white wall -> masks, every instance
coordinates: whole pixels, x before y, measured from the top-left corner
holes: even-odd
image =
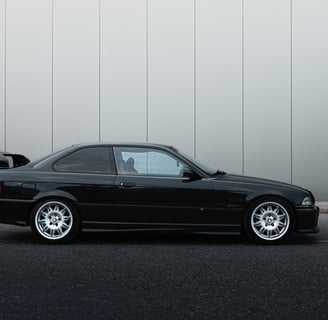
[[[147,0],[111,0],[109,1],[101,1],[100,6],[100,106],[100,139],[104,141],[145,141],[147,138],[147,96],[146,92],[147,88],[147,74],[146,70],[147,64]]]
[[[53,148],[58,149],[77,142],[78,141],[95,141],[99,139],[99,19],[99,5],[97,1],[91,0],[55,0],[53,3]]]
[[[241,173],[292,182],[311,189],[320,200],[328,200],[328,157],[326,120],[328,116],[328,65],[327,61],[328,47],[328,2],[320,0],[0,0],[0,149],[23,153],[33,159],[70,144],[89,141],[146,141],[173,144],[202,161],[230,172]]]
[[[236,0],[227,1],[203,0],[196,3],[195,63],[196,69],[195,87],[196,107],[196,157],[214,167],[219,167],[229,171],[239,173],[243,171],[243,105],[242,101],[243,67],[243,48],[242,44],[243,12],[242,1]]]
[[[292,156],[293,164],[293,182],[312,189],[320,199],[328,199],[328,132],[327,128],[328,110],[328,64],[327,60],[328,52],[328,2],[324,0],[313,0],[311,1],[299,0],[293,2],[293,37],[292,68],[293,130],[292,134],[293,140]]]
[[[6,0],[6,44],[5,48],[6,56],[6,106],[6,142],[6,150],[17,150],[22,153],[39,157],[51,151],[52,124],[52,105],[51,101],[52,83],[51,79],[52,49],[51,35],[52,29],[51,17],[52,13],[51,1],[47,0]]]
[[[149,141],[175,145],[192,155],[194,154],[194,40],[194,2],[189,0],[182,0],[178,1],[174,0],[150,0],[148,10],[149,17],[148,24],[148,126],[149,127],[148,136]]]
[[[244,13],[244,129],[245,156],[244,160],[245,174],[265,176],[269,178],[290,182],[291,178],[291,37],[290,2],[285,0],[254,0],[245,2]]]

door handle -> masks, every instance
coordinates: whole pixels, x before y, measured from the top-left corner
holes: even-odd
[[[132,188],[136,186],[136,185],[135,183],[127,182],[120,182],[119,185],[120,188]]]

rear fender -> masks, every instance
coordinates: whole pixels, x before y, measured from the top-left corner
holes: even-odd
[[[54,191],[41,192],[37,194],[34,198],[35,201],[38,202],[41,200],[43,200],[49,198],[59,198],[66,199],[70,201],[75,203],[77,201],[75,197],[71,194],[67,192],[60,190],[52,190]]]

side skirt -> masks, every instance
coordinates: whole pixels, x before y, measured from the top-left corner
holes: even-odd
[[[172,224],[164,223],[166,224],[143,223],[136,223],[114,222],[94,222],[89,221],[85,222],[82,222],[82,231],[116,231],[125,232],[138,231],[142,232],[153,231],[180,231],[196,233],[215,234],[222,234],[233,235],[241,233],[241,224]]]

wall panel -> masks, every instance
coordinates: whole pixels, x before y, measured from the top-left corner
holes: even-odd
[[[53,103],[54,149],[56,149],[73,144],[82,142],[99,141],[99,5],[98,1],[88,0],[55,0],[54,4],[53,51]]]
[[[176,1],[174,0],[153,0],[149,2],[149,26],[148,85],[148,93],[149,111],[148,115],[149,135],[149,141],[169,144],[173,144],[192,155],[194,154],[194,2],[187,0]]]
[[[305,0],[293,1],[293,123],[293,182],[297,184],[311,189],[316,195],[318,200],[328,200],[328,137],[327,130],[328,108],[328,66],[327,62],[328,50],[328,21],[327,17],[328,11],[328,1],[320,0],[307,1]]]
[[[51,28],[51,0],[11,0],[7,2],[6,25],[6,103],[6,143],[8,151],[23,153],[32,158],[43,156],[51,151]]]
[[[146,118],[146,58],[147,0],[111,0],[109,1],[101,1],[101,87],[100,95],[101,107],[101,140],[110,141],[146,141],[147,127]]]
[[[34,159],[59,148],[76,143],[101,140],[146,141],[172,144],[212,166],[228,171],[292,182],[313,190],[319,200],[328,200],[328,158],[326,120],[328,116],[328,65],[326,59],[328,52],[328,24],[327,19],[328,5],[325,0],[193,0],[0,0],[0,149],[23,153]]]
[[[0,151],[5,149],[5,15],[6,17],[5,8],[5,0],[0,0]]]
[[[255,0],[245,1],[244,14],[244,87],[244,147],[245,153],[244,158],[245,174],[270,178],[290,182],[291,178],[291,73],[290,5],[290,1],[280,0]]]
[[[242,169],[242,43],[242,0],[226,1],[205,0],[197,1],[196,30],[196,136],[196,157],[215,168],[220,168],[230,172],[241,173]]]

